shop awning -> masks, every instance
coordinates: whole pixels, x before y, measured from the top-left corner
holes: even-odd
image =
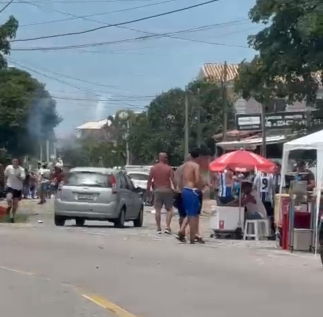
[[[224,149],[238,149],[242,148],[247,149],[254,149],[262,144],[262,138],[247,138],[249,139],[245,139],[238,141],[225,141],[217,143],[216,142],[216,146],[218,146]],[[277,135],[279,136],[270,136],[266,137],[266,144],[273,144],[284,143],[286,140],[286,136],[282,135]]]

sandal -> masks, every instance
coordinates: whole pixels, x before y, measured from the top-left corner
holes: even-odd
[[[199,243],[200,244],[205,244],[205,242],[201,236],[196,236],[195,238],[195,242]]]
[[[175,237],[176,237],[176,239],[183,243],[185,243],[186,242],[185,235],[183,235],[183,234],[179,232]]]

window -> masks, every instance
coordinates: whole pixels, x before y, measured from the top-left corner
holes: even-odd
[[[135,188],[130,177],[126,175],[125,174],[125,178],[127,183],[127,187],[128,189],[133,191]]]
[[[70,186],[78,186],[97,187],[106,187],[111,188],[111,175],[102,174],[93,172],[89,172],[85,171],[86,172],[73,172],[68,175],[66,180],[65,185]]]
[[[149,174],[148,176],[148,174],[138,173],[128,173],[128,175],[131,179],[135,180],[144,181],[148,181]]]
[[[127,183],[125,177],[123,173],[119,173],[118,176],[119,181],[119,185],[121,189],[126,189],[127,187]]]

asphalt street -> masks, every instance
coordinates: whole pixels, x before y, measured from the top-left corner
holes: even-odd
[[[280,315],[299,317],[309,313],[320,315],[323,279],[322,269],[318,259],[308,255],[292,255],[276,250],[267,242],[252,243],[209,240],[205,245],[180,244],[171,236],[162,235],[158,236],[155,232],[152,215],[146,213],[146,225],[140,229],[130,227],[123,229],[118,229],[102,224],[80,228],[75,227],[72,222],[64,228],[54,227],[50,214],[42,215],[41,211],[29,225],[0,225],[0,309],[6,317],[30,316],[37,317],[111,316],[128,317],[138,316],[147,317],[183,316],[188,317],[204,316],[231,317],[238,314],[243,317],[252,317]],[[36,223],[43,216],[44,224]]]

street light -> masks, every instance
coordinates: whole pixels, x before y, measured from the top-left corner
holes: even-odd
[[[126,139],[126,165],[130,165],[130,153],[128,139],[130,127],[130,116],[128,112],[123,110],[124,111],[120,111],[117,115],[118,117],[121,121],[126,123],[126,129],[127,131],[124,136]]]

